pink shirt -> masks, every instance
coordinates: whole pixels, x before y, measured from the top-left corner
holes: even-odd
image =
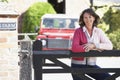
[[[104,32],[99,28],[94,27],[93,32],[91,38],[90,36],[86,28],[87,27],[85,27],[81,28],[76,29],[76,31],[75,31],[72,43],[72,51],[75,52],[85,52],[85,50],[83,48],[83,44],[88,43],[94,43],[96,47],[97,51],[98,49],[101,50],[111,50],[113,47],[111,42]],[[94,65],[96,60],[92,58],[88,58],[90,59],[87,61],[91,63],[90,64],[93,64],[91,62],[92,61],[93,63]],[[73,58],[73,60],[86,60],[83,58]],[[88,61],[90,60],[91,60],[91,61]]]

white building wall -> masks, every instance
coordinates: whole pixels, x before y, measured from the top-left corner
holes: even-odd
[[[31,5],[37,2],[47,2],[47,0],[9,0],[9,4],[13,7],[14,7],[15,10],[20,14],[21,14],[27,10]]]
[[[74,15],[78,15],[79,16],[81,12],[82,11],[87,8],[89,8],[90,5],[89,0],[65,0],[65,2],[66,6],[65,4],[66,14]]]

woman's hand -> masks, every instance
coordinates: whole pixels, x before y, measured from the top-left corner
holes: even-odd
[[[85,52],[89,52],[91,50],[95,49],[95,44],[93,43],[89,43],[82,45],[85,47],[83,47],[85,50]]]

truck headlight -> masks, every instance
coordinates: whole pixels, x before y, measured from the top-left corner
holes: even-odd
[[[47,44],[46,40],[42,39],[44,40],[40,40],[42,41],[42,45],[45,46],[46,46],[46,42]]]

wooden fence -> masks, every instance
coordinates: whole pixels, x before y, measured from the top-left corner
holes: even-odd
[[[55,73],[73,73],[77,74],[86,73],[100,73],[104,72],[108,73],[108,72],[112,73],[116,73],[114,74],[110,77],[109,77],[105,80],[115,80],[119,75],[120,77],[120,68],[103,68],[99,69],[93,68],[77,69],[72,69],[71,67],[64,63],[58,60],[59,58],[63,58],[80,57],[120,57],[120,50],[111,50],[99,52],[98,51],[94,51],[86,52],[83,54],[80,53],[80,54],[73,53],[69,50],[49,50],[43,51],[39,50],[35,51],[37,50],[32,51],[33,47],[32,45],[33,41],[27,40],[25,39],[20,42],[21,47],[19,52],[20,60],[19,64],[20,66],[20,80],[32,80],[32,67],[34,70],[34,80],[41,80],[43,79],[42,75],[45,73],[50,73],[48,74]],[[61,69],[55,69],[57,68],[53,69],[54,68],[50,69],[43,69],[44,66],[51,67],[58,66],[63,68]],[[85,80],[92,80],[82,75],[78,75]],[[45,60],[48,59],[54,63],[45,63]],[[23,35],[25,34],[20,34]]]
[[[84,79],[82,80],[91,80],[91,79],[83,75],[80,75],[82,73],[116,73],[111,76],[105,79],[106,80],[114,80],[118,77],[120,76],[120,68],[102,68],[100,69],[96,68],[98,69],[94,68],[83,68],[85,69],[81,68],[83,69],[74,68],[74,69],[69,66],[68,65],[64,63],[57,59],[61,58],[65,58],[78,57],[114,57],[112,56],[116,57],[120,57],[120,50],[111,50],[99,52],[97,51],[84,52],[82,55],[82,53],[78,54],[79,53],[73,53],[69,50],[48,50],[44,51],[33,51],[33,60],[34,76],[34,80],[42,80],[43,77],[42,76],[43,73],[50,73],[48,74],[53,73],[72,73],[79,74],[79,78],[80,77]],[[59,66],[63,68],[61,69],[55,69],[57,68],[53,69],[55,68],[50,69],[42,68],[45,66],[49,67],[54,66]],[[44,60],[47,59],[48,59],[54,63],[45,63]]]

